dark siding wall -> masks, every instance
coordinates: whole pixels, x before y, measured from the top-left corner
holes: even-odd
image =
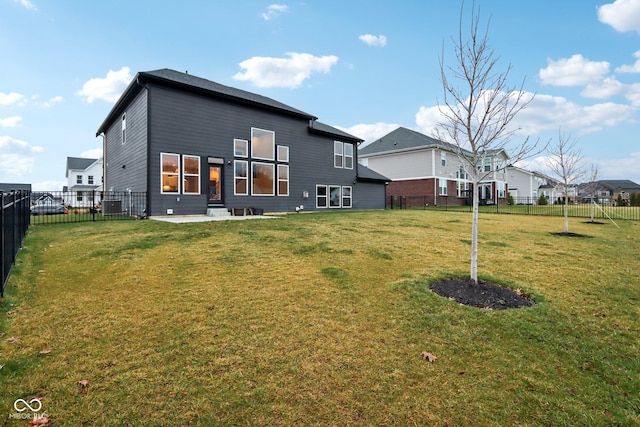
[[[385,209],[385,195],[386,185],[383,183],[359,182],[353,187],[354,198],[353,203],[353,209]]]
[[[122,191],[129,189],[134,192],[147,192],[147,117],[146,113],[147,93],[144,89],[125,111],[126,117],[126,142],[122,145],[122,114],[109,128],[106,133],[107,146],[106,151],[106,165],[105,190]]]
[[[353,209],[366,208],[375,204],[372,200],[376,191],[365,186],[364,197],[359,198],[360,184],[354,185],[356,169],[333,168],[333,139],[309,133],[308,121],[302,118],[290,117],[254,108],[156,86],[150,86],[149,93],[150,150],[149,155],[149,186],[150,215],[164,215],[168,209],[173,209],[173,214],[205,214],[207,206],[208,182],[208,170],[207,157],[224,158],[224,198],[226,208],[256,207],[268,212],[286,212],[295,211],[296,206],[304,205],[305,210],[315,210],[315,184],[353,186]],[[233,143],[234,137],[250,141],[252,126],[275,132],[276,145],[289,146],[289,196],[234,196]],[[201,157],[201,195],[171,195],[161,194],[160,183],[160,156],[162,152],[184,155],[196,155]],[[384,207],[384,185],[380,185],[381,197],[378,203]],[[303,192],[308,192],[309,198],[303,198]]]

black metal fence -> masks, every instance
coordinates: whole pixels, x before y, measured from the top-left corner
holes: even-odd
[[[538,198],[513,198],[509,199],[501,199],[498,204],[490,200],[482,200],[479,207],[479,212],[490,213],[551,216],[564,216],[564,204],[558,203],[539,204]],[[438,210],[462,212],[472,212],[472,204],[470,200],[458,198],[450,198],[446,196],[439,196],[435,199],[431,196],[387,196],[386,205],[387,209],[409,209]],[[612,220],[640,220],[640,206],[614,206],[610,204],[586,203],[580,203],[570,202],[567,213],[571,217]]]
[[[16,257],[29,226],[30,191],[26,190],[19,190],[6,193],[0,191],[0,255],[1,262],[0,269],[0,297],[4,296],[4,287],[15,261]]]
[[[47,191],[32,191],[31,196],[31,225],[79,222],[137,219],[146,217],[146,193],[142,192],[84,191],[67,191],[63,192]]]

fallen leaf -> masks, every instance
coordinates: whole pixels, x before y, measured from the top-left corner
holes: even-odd
[[[49,349],[44,349],[40,351],[39,354],[44,355],[51,353],[51,350]]]
[[[426,352],[422,352],[422,358],[430,362],[434,362],[437,358],[437,357],[430,353],[425,351]]]
[[[612,418],[613,418],[613,414],[612,413],[608,411],[604,411],[604,413],[607,417]]]
[[[86,388],[88,387],[89,383],[89,381],[85,379],[78,381],[78,383],[80,386],[80,393],[86,393]]]
[[[28,426],[31,427],[50,427],[53,425],[52,420],[49,419],[47,415],[40,415],[36,417],[35,417],[29,422]]]
[[[8,342],[14,344],[18,343],[20,340],[20,339],[16,337],[12,337],[8,339]]]

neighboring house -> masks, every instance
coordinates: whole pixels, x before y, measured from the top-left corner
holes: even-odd
[[[508,191],[514,199],[514,203],[536,203],[540,195],[544,194],[551,203],[557,197],[556,180],[546,175],[536,171],[529,171],[510,164],[506,169],[506,177],[508,184]]]
[[[76,207],[93,207],[99,202],[99,196],[95,193],[102,190],[103,172],[103,159],[97,159],[70,157],[67,157],[66,171],[65,175],[68,185],[64,187],[63,192],[64,203],[69,206]]]
[[[50,192],[32,191],[31,194],[31,201],[32,205],[61,205],[64,203],[63,198]]]
[[[619,195],[624,204],[629,204],[631,199],[631,194],[635,193],[640,194],[640,185],[630,180],[599,180],[595,182],[581,185],[580,188],[582,199],[589,202],[595,195],[598,199],[598,203],[604,203],[617,204]]]
[[[253,208],[266,212],[293,212],[302,210],[357,209],[384,209],[386,177],[358,165],[357,146],[361,139],[319,122],[315,116],[266,97],[216,83],[202,78],[168,69],[137,73],[96,132],[103,137],[105,168],[104,189],[110,191],[146,192],[146,207],[134,206],[132,214],[144,209],[149,216],[173,214],[212,214],[217,209]]]
[[[0,192],[8,193],[13,191],[16,190],[31,191],[31,184],[9,183],[0,183]]]
[[[468,164],[460,157],[458,148],[454,145],[427,136],[415,131],[401,127],[359,150],[358,155],[362,164],[391,179],[387,189],[387,196],[404,196],[411,197],[415,200],[424,200],[427,204],[444,205],[442,204],[457,205],[469,204],[473,190],[466,168]],[[507,162],[506,152],[500,150],[492,152],[485,159],[485,163],[476,166],[489,174],[479,185],[477,190],[480,198],[480,204],[507,203],[507,187],[505,169]],[[470,156],[471,152],[463,151],[462,156]]]

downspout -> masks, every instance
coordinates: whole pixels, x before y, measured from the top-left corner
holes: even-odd
[[[431,164],[432,169],[432,173],[434,177],[434,206],[437,206],[438,185],[438,180],[436,172],[435,159],[435,149],[434,149],[430,152],[432,152],[432,166]]]
[[[107,160],[106,151],[106,136],[104,132],[102,132],[99,136],[103,137],[102,138],[103,152],[103,164],[102,187],[102,191],[104,194],[106,187],[107,189],[106,181],[107,173],[106,175],[107,165],[106,158]]]

